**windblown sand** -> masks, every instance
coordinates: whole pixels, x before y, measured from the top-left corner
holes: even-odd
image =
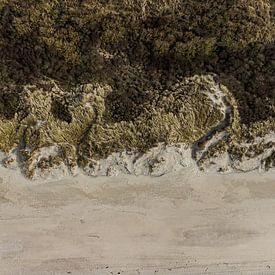
[[[234,274],[275,274],[275,233],[274,229],[275,213],[275,171],[262,174],[258,173],[249,173],[224,175],[212,174],[195,174],[191,170],[171,173],[161,177],[135,176],[101,177],[95,178],[81,175],[53,182],[29,182],[16,173],[0,168],[0,274],[190,274],[217,274],[235,272]]]

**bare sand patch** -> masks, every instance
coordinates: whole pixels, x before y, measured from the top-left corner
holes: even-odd
[[[1,169],[0,194],[1,198],[0,211],[0,266],[2,274],[78,274],[151,274],[191,274],[207,273],[216,274],[234,272],[248,274],[260,272],[271,275],[275,268],[275,235],[274,231],[275,203],[273,196],[275,192],[275,177],[273,171],[264,174],[254,173],[224,175],[216,174],[203,174],[191,177],[182,173],[174,173],[156,178],[145,176],[98,177],[94,178],[81,175],[53,182],[29,182],[21,176],[7,170]]]

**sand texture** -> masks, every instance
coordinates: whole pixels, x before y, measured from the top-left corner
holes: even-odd
[[[9,173],[1,168],[0,197],[0,274],[120,274],[175,274],[275,274],[275,238],[274,225],[275,201],[274,173],[269,172],[264,174],[254,173],[227,175],[188,173],[189,169],[184,174],[176,173],[159,178],[126,176],[112,178],[104,177],[94,178],[83,176],[56,181],[40,182],[33,183],[25,180],[20,174]]]

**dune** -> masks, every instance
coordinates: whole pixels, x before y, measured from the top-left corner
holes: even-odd
[[[0,0],[0,274],[232,274],[275,274],[275,235],[274,231],[275,195],[275,0],[241,0],[235,1],[213,0],[53,0],[34,1]]]

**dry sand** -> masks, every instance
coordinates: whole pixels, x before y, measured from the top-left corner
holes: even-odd
[[[223,175],[210,174],[200,175],[185,172],[169,174],[162,177],[128,176],[92,178],[81,175],[57,181],[45,182],[28,182],[15,172],[0,168],[0,274],[219,274],[275,274],[275,173],[269,172],[264,174],[254,173]]]

